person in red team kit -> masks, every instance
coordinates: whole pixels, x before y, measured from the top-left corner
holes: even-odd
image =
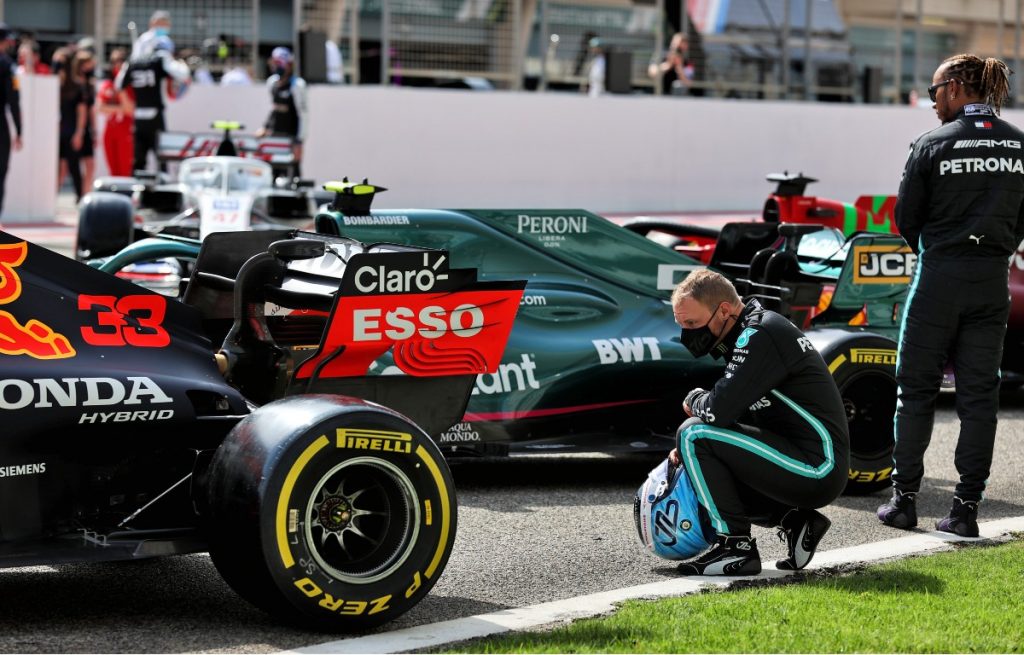
[[[98,112],[107,117],[103,140],[104,151],[110,174],[116,176],[132,176],[133,155],[133,113],[134,109],[133,92],[130,86],[119,92],[114,82],[126,58],[126,52],[120,48],[111,52],[109,74],[101,83],[98,90],[96,108]]]

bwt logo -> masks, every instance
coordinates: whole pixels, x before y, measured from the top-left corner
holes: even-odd
[[[662,360],[658,340],[653,337],[636,337],[620,339],[606,339],[591,340],[599,356],[600,364],[604,365],[622,362],[627,363],[647,361],[648,352],[650,361]]]

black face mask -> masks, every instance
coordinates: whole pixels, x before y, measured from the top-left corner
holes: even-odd
[[[712,352],[721,335],[717,335],[711,330],[709,326],[715,315],[713,312],[712,315],[704,326],[689,329],[683,328],[680,335],[680,341],[695,358],[710,354],[717,359],[725,353]],[[725,325],[721,328],[724,332]]]

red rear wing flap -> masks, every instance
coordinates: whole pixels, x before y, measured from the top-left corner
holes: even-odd
[[[160,134],[157,151],[158,158],[162,161],[179,161],[194,157],[215,156],[223,138],[223,134],[205,133],[164,132]],[[286,137],[266,137],[258,138],[254,136],[232,135],[231,139],[235,143],[239,156],[257,159],[276,165],[289,165],[294,163],[293,144],[292,140]]]
[[[446,251],[395,253],[365,253],[352,256],[348,263],[320,345],[316,353],[300,365],[295,374],[296,379],[365,376],[371,364],[390,349],[396,367],[409,375],[425,377],[486,373],[497,371],[525,287],[526,281],[496,282],[477,282],[475,269],[448,269],[449,256]]]

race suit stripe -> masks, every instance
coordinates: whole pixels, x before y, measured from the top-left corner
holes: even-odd
[[[910,308],[917,290],[923,268],[924,248],[921,246],[915,266],[913,277],[904,303],[898,338],[898,344],[895,369],[898,374],[900,368],[901,354],[903,350],[906,331],[906,324]],[[897,386],[897,398],[896,411],[894,415],[894,441],[898,439],[899,430],[897,426],[899,419],[899,411],[902,406],[902,394]],[[894,460],[894,473],[895,471],[895,458]]]
[[[834,456],[831,436],[827,430],[821,422],[791,399],[777,390],[773,390],[771,393],[780,399],[811,425],[811,427],[822,437],[823,453],[827,462],[830,463],[829,469],[825,470],[826,474],[831,468],[831,464],[834,464]]]
[[[704,424],[698,424],[687,427],[680,436],[681,455],[686,463],[687,472],[702,504],[708,511],[713,526],[719,534],[729,534],[728,527],[715,506],[701,470],[696,453],[696,441],[704,437],[741,448],[785,470],[804,477],[819,479],[826,477],[834,467],[834,453],[831,436],[820,422],[785,396],[773,391],[773,393],[805,419],[821,437],[824,459],[822,463],[815,467],[788,456],[750,436],[737,432]]]

